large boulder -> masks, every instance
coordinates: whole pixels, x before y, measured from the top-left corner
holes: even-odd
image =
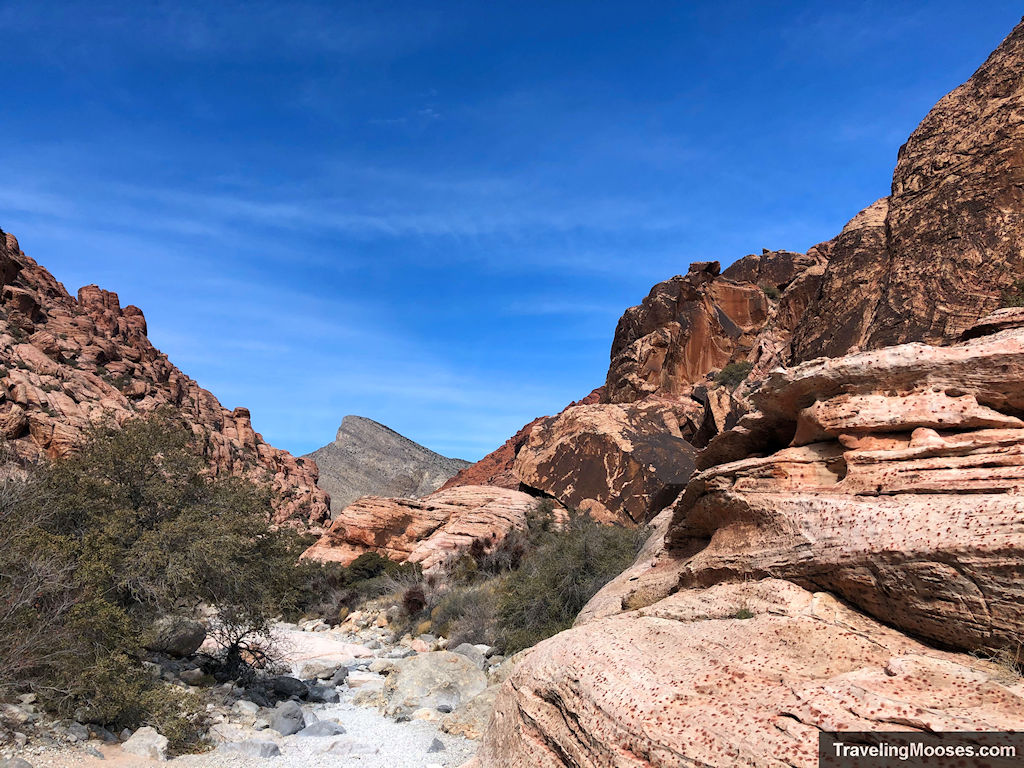
[[[206,638],[207,634],[206,628],[201,622],[181,617],[164,617],[156,621],[152,629],[151,638],[146,645],[148,649],[157,652],[179,657],[189,657],[196,653]]]
[[[335,561],[347,565],[364,552],[375,551],[395,561],[418,563],[427,571],[437,568],[453,554],[468,548],[476,540],[481,540],[489,548],[500,542],[511,530],[525,528],[527,515],[537,507],[537,499],[523,492],[498,487],[458,486],[418,499],[364,497],[342,511],[322,538],[304,553],[303,557],[324,561]]]
[[[123,743],[121,748],[124,752],[157,761],[163,761],[167,760],[168,739],[151,726],[143,726],[137,730]]]
[[[476,756],[466,768],[560,768],[566,765],[620,768],[680,766],[817,766],[818,731],[920,730],[925,731],[1019,730],[1024,727],[1024,687],[1001,667],[969,656],[936,651],[849,608],[826,593],[812,593],[785,581],[766,580],[684,590],[647,608],[586,623],[541,643],[518,665],[498,693],[493,719]]]
[[[285,737],[300,732],[306,725],[303,711],[300,705],[294,701],[286,701],[278,705],[271,715],[270,728]]]
[[[388,677],[384,685],[382,700],[382,709],[386,715],[394,717],[407,716],[418,709],[427,708],[447,712],[455,711],[486,689],[488,684],[486,675],[474,664],[462,655],[445,651],[439,651],[419,654],[396,662],[394,670]]]
[[[659,400],[629,404],[590,404],[568,408],[557,417],[543,420],[532,429],[528,441],[519,451],[514,467],[523,484],[554,498],[564,505],[585,511],[599,521],[631,525],[644,523],[675,498],[685,485],[694,468],[692,447],[683,436],[696,430],[691,418],[703,412],[698,404]]]

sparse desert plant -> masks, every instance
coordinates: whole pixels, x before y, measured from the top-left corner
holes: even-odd
[[[569,627],[585,604],[603,586],[633,562],[646,537],[646,531],[599,524],[587,516],[575,512],[560,529],[547,531],[542,543],[524,557],[521,566],[502,581],[498,591],[498,646],[507,654],[529,647]]]
[[[1002,293],[1002,306],[1007,307],[1024,307],[1024,279],[1018,279],[1013,282],[1012,287],[1005,289]]]
[[[734,614],[733,618],[741,620],[745,620],[753,618],[755,614],[747,606],[743,606],[738,608]]]
[[[760,286],[766,297],[773,301],[779,301],[782,291],[774,284],[764,284]]]
[[[753,363],[746,361],[735,361],[729,363],[720,370],[715,376],[715,382],[730,389],[735,389],[749,374],[753,368]]]

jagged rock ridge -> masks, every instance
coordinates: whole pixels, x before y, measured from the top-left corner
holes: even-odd
[[[336,515],[361,496],[372,495],[402,498],[422,497],[435,491],[458,472],[468,466],[469,462],[440,455],[373,420],[349,414],[343,418],[334,441],[303,457],[315,461],[319,469],[319,486],[330,495],[332,514]]]
[[[316,485],[317,465],[269,445],[252,428],[247,408],[225,409],[214,396],[180,371],[148,341],[146,321],[139,307],[121,307],[117,294],[86,285],[74,299],[50,273],[21,251],[13,234],[0,233],[0,433],[21,458],[62,457],[75,449],[88,426],[99,421],[117,422],[170,405],[186,419],[199,439],[215,473],[229,473],[271,483],[274,492],[275,522],[290,522],[318,529],[328,518],[328,497]]]

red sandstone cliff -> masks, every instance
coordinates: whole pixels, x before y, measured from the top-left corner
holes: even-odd
[[[316,485],[317,468],[314,462],[297,458],[266,443],[252,428],[247,408],[227,409],[210,393],[177,369],[148,339],[143,311],[134,306],[121,307],[116,294],[86,285],[74,299],[51,274],[22,252],[15,237],[0,232],[0,432],[21,458],[60,457],[75,449],[90,424],[108,419],[116,423],[170,405],[189,422],[216,473],[227,473],[269,482],[274,490],[275,522],[292,522],[319,528],[328,518],[328,498]]]

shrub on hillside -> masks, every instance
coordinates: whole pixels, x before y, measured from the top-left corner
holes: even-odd
[[[741,362],[730,362],[719,371],[715,377],[715,382],[730,389],[735,389],[749,374],[753,368],[753,363],[746,361]]]
[[[224,643],[216,660],[237,673],[244,661],[253,659],[246,646],[253,637],[267,637],[271,616],[296,608],[302,598],[295,566],[301,544],[291,532],[270,530],[270,496],[268,490],[235,478],[212,478],[188,427],[164,412],[147,418],[131,420],[121,428],[97,427],[79,454],[35,468],[26,481],[9,481],[0,491],[0,534],[6,538],[0,561],[0,688],[34,688],[49,708],[117,728],[163,718],[174,707],[163,704],[161,690],[141,668],[144,637],[156,616],[192,611],[201,604],[211,605],[237,630],[220,636]]]
[[[599,524],[586,515],[573,514],[561,528],[547,531],[538,545],[524,556],[519,568],[508,575],[498,588],[497,623],[497,644],[506,655],[528,647],[571,626],[578,613],[600,588],[632,564],[646,536],[646,531]]]

